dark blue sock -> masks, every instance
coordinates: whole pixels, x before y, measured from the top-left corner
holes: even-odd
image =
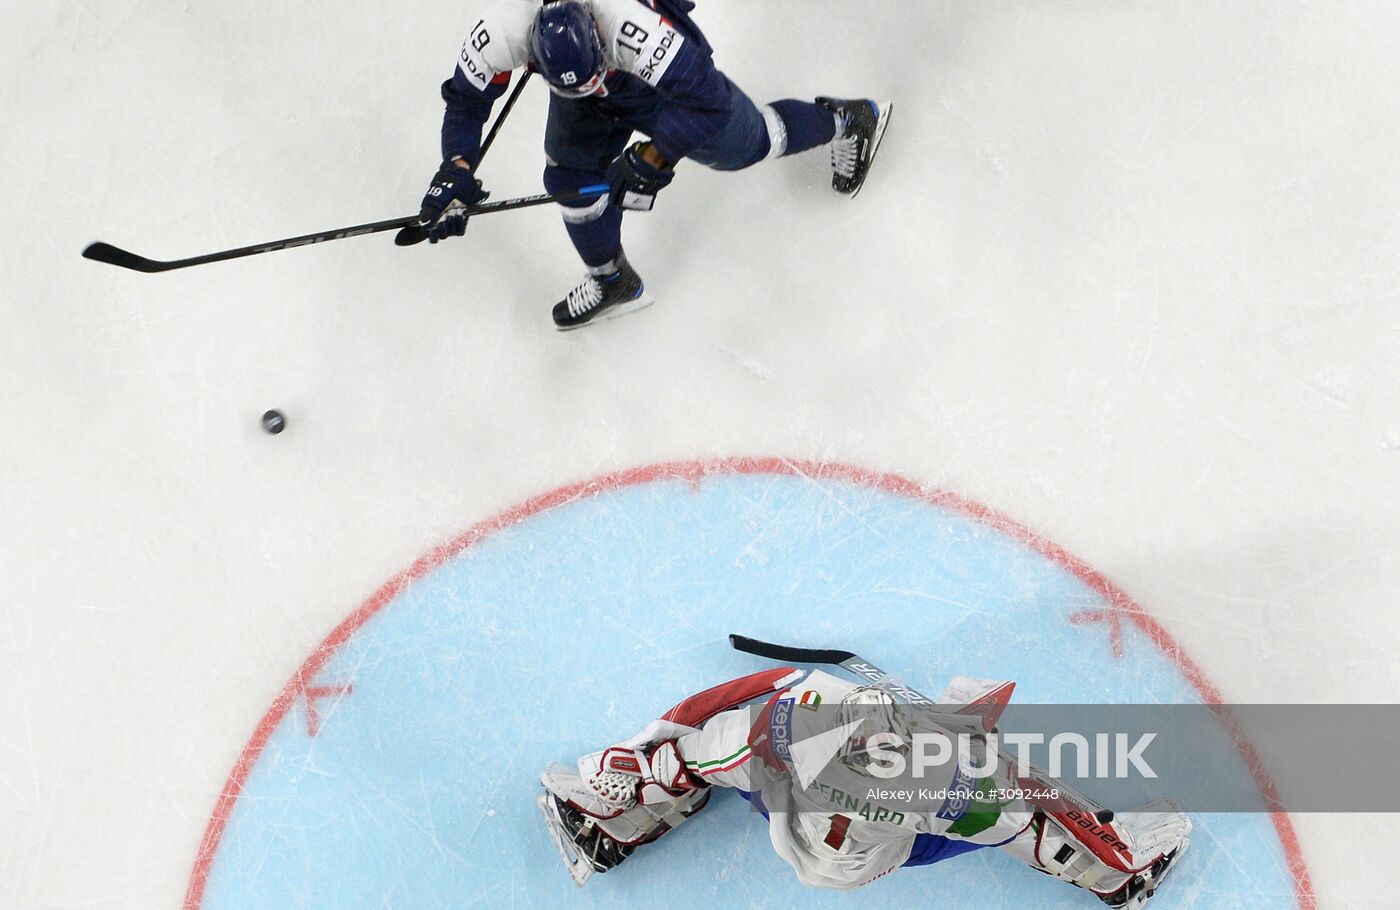
[[[588,267],[596,267],[604,265],[615,259],[621,251],[620,227],[622,220],[622,210],[614,206],[609,206],[597,219],[581,223],[566,223],[566,230],[579,256]]]
[[[791,155],[829,143],[835,136],[835,119],[831,111],[812,102],[789,99],[784,99],[770,103],[783,122],[787,133],[787,144],[783,155]]]
[[[598,200],[590,199],[561,206],[567,232],[576,250],[586,265],[593,268],[605,265],[617,257],[621,251],[620,229],[623,215],[621,209]],[[543,183],[548,193],[563,193],[582,186],[607,182],[605,173],[549,165],[545,168]]]

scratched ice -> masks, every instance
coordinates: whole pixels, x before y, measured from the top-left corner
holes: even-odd
[[[417,580],[371,617],[314,674],[296,708],[282,717],[249,776],[216,852],[201,906],[229,910],[293,895],[298,906],[329,908],[385,902],[410,906],[616,906],[669,887],[674,907],[760,902],[839,907],[847,895],[806,892],[772,854],[762,822],[734,794],[722,794],[701,817],[574,894],[531,804],[542,762],[572,757],[629,734],[694,689],[765,666],[728,648],[723,632],[850,645],[903,668],[933,690],[956,671],[1016,679],[1027,702],[1119,701],[1126,691],[1147,701],[1190,702],[1201,696],[1162,650],[1088,580],[1027,545],[959,512],[878,488],[892,482],[720,473],[693,487],[694,478],[664,478],[569,502],[492,534]],[[1268,816],[1211,815],[1198,820],[1203,849],[1175,875],[1177,907],[1287,906],[1295,892],[1273,821]],[[974,903],[992,881],[1012,906],[1080,907],[1085,897],[995,855],[978,856],[906,872],[878,885],[882,900],[913,903],[933,891],[958,905]],[[1115,616],[1113,631],[1074,622],[1085,615]],[[1239,762],[1223,735],[1220,762]],[[1101,671],[1064,674],[1087,660]],[[549,572],[538,571],[537,554],[548,554]]]
[[[989,852],[887,877],[863,895],[799,892],[754,816],[730,798],[579,892],[567,882],[531,806],[538,768],[631,732],[683,694],[763,665],[726,649],[726,632],[856,648],[918,685],[937,689],[953,672],[1016,678],[1018,699],[1192,700],[1208,682],[1228,701],[1400,702],[1400,309],[1400,20],[1387,0],[1325,4],[776,0],[698,5],[720,67],[759,100],[870,93],[897,104],[878,169],[854,203],[831,194],[823,152],[723,175],[683,163],[651,214],[628,217],[626,249],[659,300],[650,310],[582,333],[555,334],[547,310],[581,275],[555,214],[543,208],[473,220],[465,239],[401,250],[383,237],[351,239],[163,275],[134,275],[77,258],[93,239],[164,259],[412,213],[438,163],[439,90],[479,4],[389,5],[362,0],[147,3],[15,3],[0,34],[0,427],[0,908],[224,908],[730,906],[1097,907]],[[1315,814],[1278,827],[1264,819],[1209,817],[1160,909],[1382,905],[1400,890],[1394,818]],[[496,200],[539,191],[547,91],[528,87],[480,174]],[[1138,604],[1183,651],[1174,659],[1160,649],[1124,604]],[[969,516],[979,502],[1040,536],[1029,541]],[[498,514],[501,526],[458,554],[438,550]],[[853,472],[811,476],[817,463],[893,473],[908,486]],[[273,406],[288,415],[286,433],[264,436],[257,417]],[[702,477],[696,460],[755,458]],[[966,498],[934,504],[913,495],[916,484]]]

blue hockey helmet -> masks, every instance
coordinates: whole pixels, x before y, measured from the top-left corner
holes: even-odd
[[[559,0],[545,4],[536,15],[530,34],[530,56],[533,66],[545,78],[552,92],[563,97],[580,98],[594,94],[601,88],[606,75],[606,63],[602,41],[592,16],[575,0]]]

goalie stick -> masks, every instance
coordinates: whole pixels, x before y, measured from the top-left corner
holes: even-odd
[[[788,663],[828,664],[837,666],[919,709],[933,723],[955,733],[990,733],[1005,704],[969,705],[952,712],[942,710],[940,705],[856,653],[847,650],[807,648],[775,644],[731,633],[729,640],[732,647],[739,651]],[[1027,763],[1027,776],[1020,779],[1020,783],[1035,792],[1053,788],[1068,794],[1068,798],[1028,800],[1044,809],[1055,812],[1077,809],[1090,812],[1099,822],[1111,822],[1114,813],[1059,781],[1055,781],[1034,765]],[[999,750],[1001,760],[1015,763],[1014,759]]]
[[[101,241],[89,244],[81,253],[84,258],[144,273],[157,273],[351,237],[399,229],[402,235],[395,242],[402,246],[426,239],[426,234],[412,230],[420,223],[418,215],[405,217],[335,229],[176,260],[153,260]],[[600,184],[583,187],[571,193],[534,195],[474,206],[466,211],[467,215],[488,214],[515,209],[572,200],[605,192],[608,186]],[[482,144],[481,159],[485,156],[532,73],[528,69],[519,80]]]
[[[951,732],[972,734],[991,732],[1003,706],[996,704],[965,706],[956,711],[942,711],[944,707],[853,652],[835,649],[810,649],[776,644],[732,634],[729,642],[737,650],[785,662],[834,664],[913,706],[919,707],[922,715]]]

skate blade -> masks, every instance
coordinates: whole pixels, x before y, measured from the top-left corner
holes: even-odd
[[[573,844],[566,836],[560,819],[555,811],[551,794],[542,794],[536,797],[537,806],[545,820],[546,828],[560,855],[572,879],[577,886],[582,887],[596,872],[591,863],[584,859]]]
[[[861,191],[868,178],[879,150],[893,110],[894,104],[890,102],[879,108],[879,115],[865,178],[850,194],[850,198],[854,199]]]
[[[584,323],[570,326],[556,326],[557,331],[571,331],[583,328],[638,311],[655,303],[655,299],[644,291],[641,296],[633,300],[622,303],[610,308],[602,314]]]

